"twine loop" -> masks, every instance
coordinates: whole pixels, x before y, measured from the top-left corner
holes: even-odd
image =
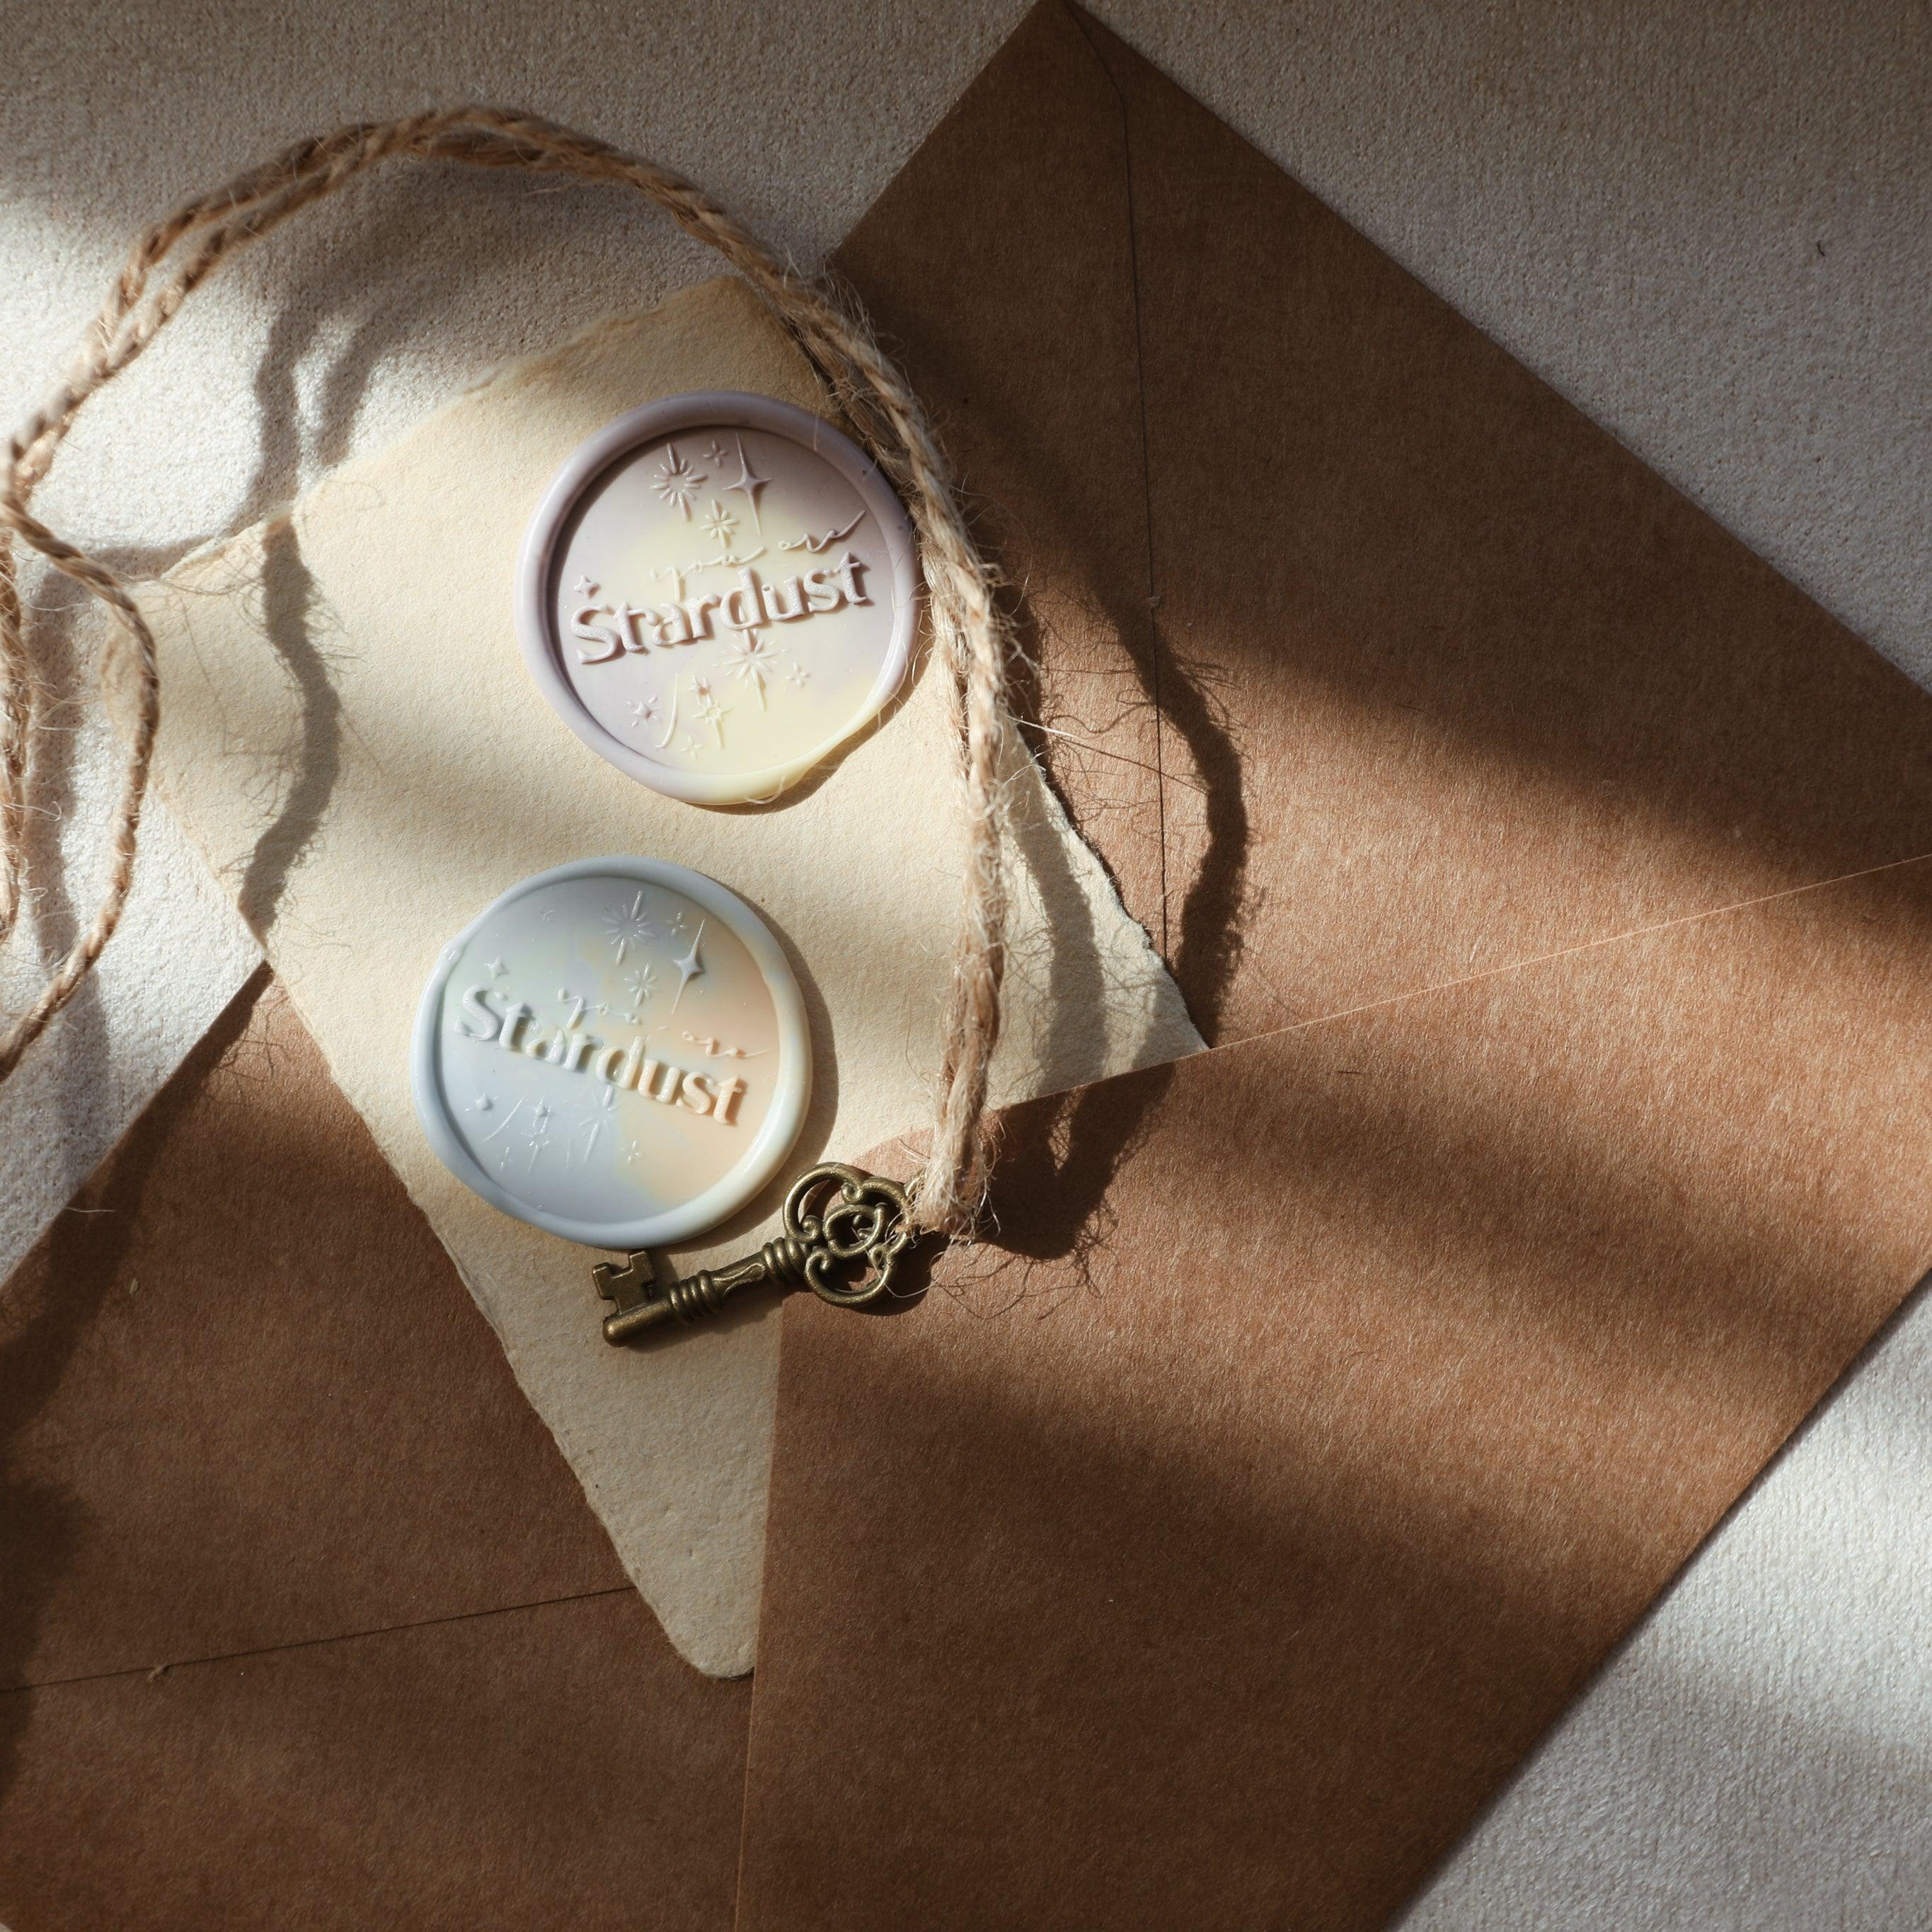
[[[0,484],[0,944],[16,928],[22,891],[34,685],[23,626],[14,544],[24,544],[105,604],[133,653],[139,698],[112,824],[110,873],[90,922],[0,1042],[0,1080],[6,1077],[91,971],[125,909],[160,711],[154,639],[117,574],[35,518],[30,501],[83,405],[140,356],[194,290],[224,262],[382,160],[408,158],[560,175],[638,191],[717,252],[757,292],[818,369],[871,455],[899,489],[918,532],[932,625],[958,695],[968,850],[930,1153],[915,1190],[920,1227],[957,1234],[969,1230],[986,1191],[987,1074],[1000,1027],[1006,903],[1003,863],[1003,778],[1015,746],[1006,689],[1006,640],[990,568],[978,552],[955,500],[948,470],[919,400],[852,305],[822,281],[790,268],[717,203],[680,176],[587,135],[526,112],[470,105],[343,128],[296,145],[212,191],[189,200],[140,236],[58,388],[12,438]]]

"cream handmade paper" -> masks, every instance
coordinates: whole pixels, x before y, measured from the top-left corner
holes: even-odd
[[[742,1313],[634,1352],[604,1344],[586,1251],[508,1219],[462,1188],[432,1155],[413,1115],[408,1081],[409,1040],[417,999],[445,942],[506,887],[562,861],[618,852],[660,856],[710,873],[756,905],[790,947],[812,1012],[817,1089],[797,1160],[852,1156],[924,1121],[941,1032],[962,853],[950,697],[941,668],[926,663],[907,700],[821,776],[766,808],[712,812],[657,795],[598,760],[554,717],[524,669],[512,628],[513,569],[525,525],[549,477],[579,442],[621,411],[681,390],[749,389],[825,412],[827,400],[803,358],[741,285],[714,281],[496,376],[381,454],[340,469],[293,512],[186,562],[143,598],[160,650],[164,713],[158,766],[163,791],[255,931],[341,1084],[443,1240],[673,1642],[702,1670],[727,1676],[751,1666],[755,1632],[778,1327],[775,1299],[750,1296]],[[1015,784],[1012,938],[1006,1035],[996,1068],[996,1098],[1009,1101],[1190,1052],[1200,1045],[1173,983],[1030,767]],[[782,1180],[706,1252],[722,1256],[770,1232]]]

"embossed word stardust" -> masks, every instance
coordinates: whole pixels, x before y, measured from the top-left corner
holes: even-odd
[[[627,1046],[608,1043],[598,1036],[577,1028],[561,1025],[550,1034],[536,1021],[533,1010],[522,1000],[512,1000],[499,1011],[494,988],[480,983],[470,987],[461,998],[462,1018],[452,1020],[451,1029],[458,1037],[481,1043],[494,1042],[506,1052],[522,1054],[568,1071],[586,1072],[614,1090],[632,1089],[654,1100],[735,1126],[739,1102],[748,1089],[746,1080],[736,1076],[722,1079],[646,1055],[642,1037],[634,1037]]]
[[[740,568],[737,584],[727,592],[684,595],[683,572],[674,572],[676,595],[671,602],[641,605],[580,602],[573,608],[571,631],[580,644],[579,659],[584,664],[610,662],[628,652],[640,652],[703,641],[716,636],[712,619],[740,634],[872,602],[862,580],[869,566],[850,549],[836,562],[766,584],[748,564]],[[594,596],[599,586],[584,584],[580,593]]]

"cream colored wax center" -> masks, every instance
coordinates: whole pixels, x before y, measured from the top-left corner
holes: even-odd
[[[707,1194],[746,1160],[789,1067],[771,989],[744,943],[724,920],[674,888],[619,876],[572,878],[538,887],[493,909],[464,940],[448,965],[436,1015],[436,1078],[442,1113],[460,1147],[490,1181],[534,1218],[618,1224],[660,1215]]]
[[[885,503],[871,501],[816,449],[767,430],[724,426],[692,428],[649,440],[620,459],[587,487],[560,533],[550,578],[559,664],[586,713],[648,766],[724,779],[763,774],[793,775],[826,754],[877,708],[891,668],[899,619]]]

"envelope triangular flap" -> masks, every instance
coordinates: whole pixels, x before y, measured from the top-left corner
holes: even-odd
[[[1073,734],[1045,740],[1057,776],[1178,974],[1203,1032],[1227,1040],[1680,916],[1932,851],[1932,699],[1106,28],[1057,0],[1036,9],[842,250],[839,260],[941,412],[975,499],[1017,584],[1044,586],[1048,722]]]
[[[741,1926],[1382,1925],[1925,1269],[1932,820],[1932,701],[1402,271],[1084,15],[1040,7],[849,243],[842,260],[941,411],[990,532],[1037,604],[1055,775],[1124,880],[1136,880],[1214,1052],[1008,1113],[994,1238],[939,1264],[937,1292],[895,1320],[856,1322],[801,1300],[788,1306],[739,1910]],[[1150,790],[1094,775],[1156,766]]]

